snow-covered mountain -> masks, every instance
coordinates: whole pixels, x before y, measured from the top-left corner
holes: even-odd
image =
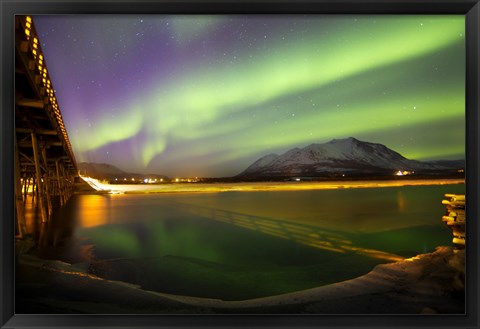
[[[312,144],[303,148],[294,148],[281,155],[271,154],[265,156],[256,161],[238,176],[243,177],[281,177],[304,176],[319,176],[340,174],[391,174],[397,171],[429,172],[464,168],[461,161],[429,162],[423,162],[407,159],[398,153],[381,144],[360,141],[352,137],[344,139],[334,139],[324,144]]]

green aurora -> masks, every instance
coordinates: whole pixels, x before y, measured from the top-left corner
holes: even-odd
[[[87,16],[36,16],[35,20],[48,66],[77,160],[115,164],[124,170],[161,173],[173,176],[227,176],[237,174],[258,158],[269,153],[282,153],[291,148],[352,136],[365,141],[381,143],[410,159],[463,159],[465,143],[465,24],[463,16],[258,16],[155,16],[102,18]],[[75,81],[64,78],[73,74],[79,78]]]

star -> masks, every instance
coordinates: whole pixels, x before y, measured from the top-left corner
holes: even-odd
[[[465,20],[463,16],[427,16],[417,16],[355,17],[331,16],[325,17],[267,16],[260,19],[255,15],[217,16],[86,16],[36,15],[34,21],[51,78],[68,132],[77,132],[70,137],[77,161],[108,162],[130,172],[156,173],[182,177],[192,174],[209,177],[235,175],[267,152],[279,154],[293,148],[350,136],[400,149],[403,142],[402,155],[415,159],[455,159],[464,157],[464,70],[461,59],[465,56]],[[400,137],[406,129],[415,142],[407,143]],[[448,125],[452,134],[448,138],[442,133]]]

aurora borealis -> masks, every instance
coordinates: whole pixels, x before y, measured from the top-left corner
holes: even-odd
[[[464,159],[465,133],[465,27],[464,16],[321,16],[271,15],[229,16],[137,16],[83,15],[63,16],[34,16],[34,21],[51,78],[77,161],[100,162],[112,164],[126,171],[181,176],[218,177],[238,174],[259,157],[271,153],[282,153],[291,148],[352,136],[365,141],[381,143],[410,159]]]

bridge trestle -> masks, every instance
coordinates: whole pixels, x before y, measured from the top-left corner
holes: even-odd
[[[15,198],[17,237],[24,237],[28,232],[28,225],[29,215],[25,209],[32,209],[35,214],[34,219],[44,223],[48,223],[56,209],[66,203],[74,191],[75,179],[78,175],[77,165],[51,81],[32,18],[28,16],[16,16],[15,53],[16,57],[15,68]]]

